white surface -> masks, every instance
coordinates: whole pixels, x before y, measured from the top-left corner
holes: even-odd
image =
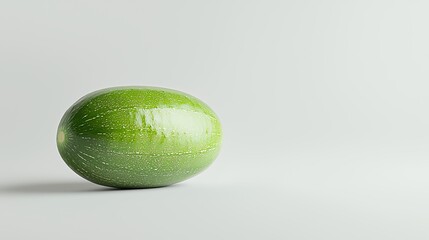
[[[0,239],[208,239],[375,239],[429,239],[429,162],[429,134],[428,93],[429,39],[427,1],[327,1],[0,1],[0,110],[0,143],[2,155],[0,163]],[[224,128],[224,143],[222,153],[212,167],[197,177],[172,187],[144,190],[114,191],[86,182],[71,171],[60,158],[55,145],[56,127],[64,111],[81,96],[97,89],[119,85],[150,85],[171,88],[190,93],[210,105],[221,118]]]

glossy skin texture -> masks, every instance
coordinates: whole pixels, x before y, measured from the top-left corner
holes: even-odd
[[[100,90],[89,94],[79,100],[67,110],[60,123],[57,135],[57,145],[61,156],[70,168],[85,179],[101,185],[119,188],[143,188],[167,186],[187,179],[199,173],[208,167],[214,160],[218,154],[221,146],[222,133],[220,121],[213,111],[205,104],[192,96],[172,90],[152,87],[120,87]]]

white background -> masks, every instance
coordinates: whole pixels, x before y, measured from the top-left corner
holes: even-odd
[[[317,1],[233,1],[14,1],[0,1],[0,149],[0,239],[107,239],[323,239],[332,240],[429,239],[429,116],[428,112],[429,64],[429,2],[409,0]],[[97,89],[125,85],[146,85],[172,88],[192,94],[210,105],[220,117],[225,130],[222,153],[209,169],[195,178],[170,187],[145,190],[113,190],[84,181],[68,168],[58,154],[55,141],[57,125],[64,111],[80,97]]]

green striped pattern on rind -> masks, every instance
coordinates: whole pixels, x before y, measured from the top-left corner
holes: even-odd
[[[209,166],[219,153],[222,135],[220,121],[213,111],[205,104],[192,96],[179,92],[167,89],[148,87],[121,87],[105,89],[89,94],[79,100],[65,113],[58,128],[57,143],[60,154],[69,167],[81,176],[97,184],[121,188],[140,188],[166,186],[185,180],[199,173]]]

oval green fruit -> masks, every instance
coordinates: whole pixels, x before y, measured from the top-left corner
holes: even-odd
[[[97,91],[84,96],[68,109],[61,120],[57,134],[57,145],[61,156],[70,168],[85,179],[101,185],[119,188],[143,188],[167,186],[187,179],[199,173],[205,169],[214,161],[220,150],[222,135],[221,124],[215,113],[205,104],[196,98],[184,93],[167,89],[151,87],[116,87]]]

